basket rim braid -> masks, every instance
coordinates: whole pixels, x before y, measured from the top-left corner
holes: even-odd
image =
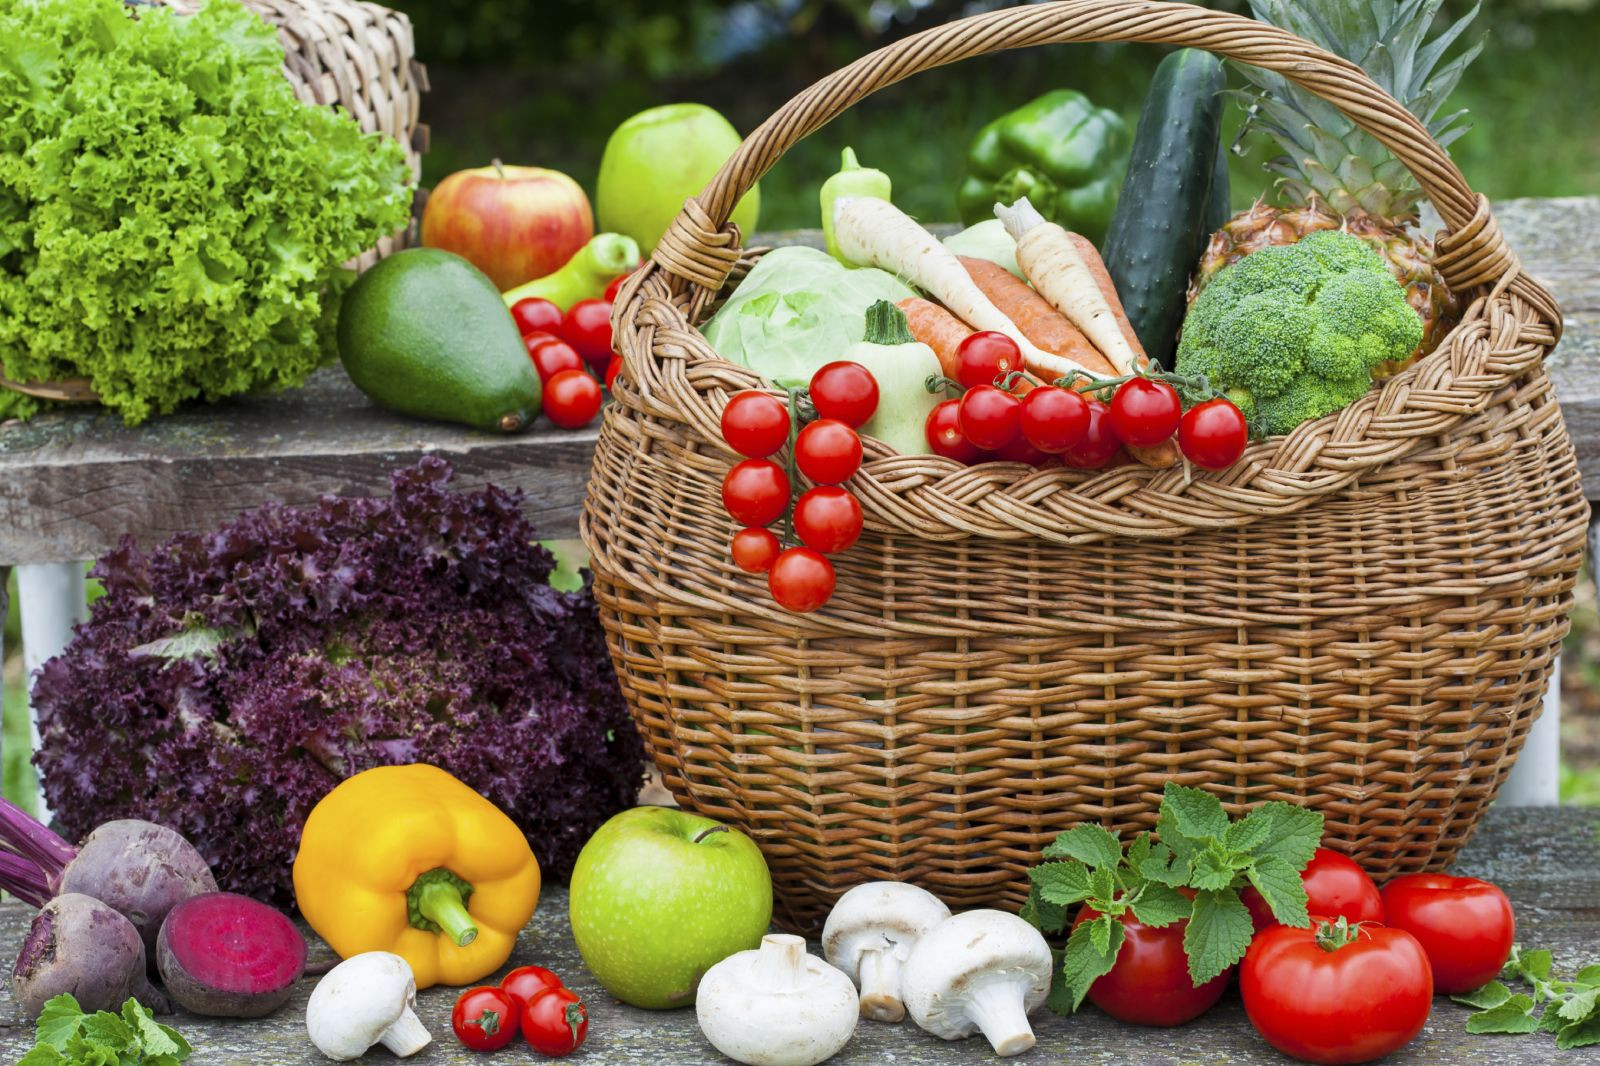
[[[1436,266],[1452,290],[1474,296],[1467,311],[1438,349],[1343,409],[1251,446],[1240,461],[1224,472],[1127,466],[1091,472],[996,462],[970,467],[932,455],[902,456],[872,438],[863,438],[865,462],[850,483],[871,530],[920,538],[1021,540],[1035,537],[1061,544],[1091,543],[1108,537],[1173,538],[1198,530],[1234,528],[1297,512],[1351,488],[1378,468],[1423,452],[1539,365],[1561,335],[1561,312],[1548,292],[1523,272],[1489,208],[1419,121],[1356,66],[1284,30],[1240,16],[1163,0],[1058,0],[971,16],[906,37],[860,58],[802,91],[750,134],[700,195],[687,201],[645,266],[621,290],[612,319],[625,367],[617,399],[642,415],[681,421],[722,452],[719,414],[734,391],[773,388],[755,372],[718,357],[695,328],[729,282],[740,278],[761,250],[744,251],[738,226],[726,222],[733,205],[793,145],[869,95],[916,73],[995,51],[1058,43],[1144,42],[1200,48],[1279,73],[1332,103],[1395,154],[1414,174],[1446,223],[1437,240]]]

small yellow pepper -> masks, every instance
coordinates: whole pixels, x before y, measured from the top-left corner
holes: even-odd
[[[521,830],[497,807],[447,772],[425,764],[373,768],[345,780],[320,801],[306,820],[292,872],[298,906],[308,923],[343,958],[369,951],[390,951],[407,959],[419,987],[471,984],[496,970],[508,960],[517,936],[534,913],[540,890],[540,868]]]

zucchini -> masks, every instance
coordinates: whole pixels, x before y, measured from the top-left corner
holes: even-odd
[[[1220,60],[1208,52],[1185,48],[1166,57],[1156,71],[1139,120],[1119,203],[1106,239],[1103,258],[1139,340],[1154,363],[1170,368],[1186,304],[1188,278],[1209,234],[1212,189],[1217,171],[1225,78]]]

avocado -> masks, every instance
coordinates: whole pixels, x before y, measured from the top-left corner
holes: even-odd
[[[337,337],[340,360],[356,385],[381,406],[411,416],[460,423],[481,429],[514,432],[529,426],[541,409],[541,384],[516,326],[492,281],[464,258],[439,249],[415,248],[389,256],[366,271],[346,293],[338,316]]]

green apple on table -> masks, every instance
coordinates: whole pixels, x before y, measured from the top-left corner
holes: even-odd
[[[737,952],[756,948],[771,923],[772,882],[764,859],[751,838],[716,821],[675,808],[643,806],[618,813],[598,829],[581,851],[570,881],[570,924],[584,963],[607,991],[626,1003],[653,1010],[693,1005],[699,980],[712,965]]]
[[[697,196],[742,142],[733,125],[713,108],[697,103],[679,103],[648,109],[627,119],[612,133],[604,149],[596,189],[596,211],[602,230],[631,236],[648,257],[689,197]],[[746,237],[755,230],[759,215],[759,186],[752,187],[736,206],[731,219]]]

